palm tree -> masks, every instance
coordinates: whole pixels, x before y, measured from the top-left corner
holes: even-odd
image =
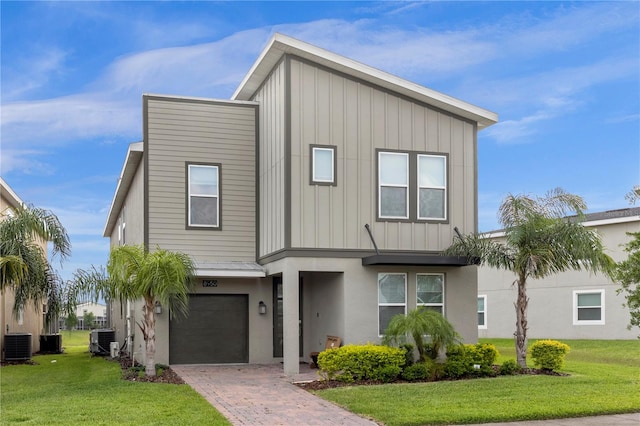
[[[94,299],[101,298],[108,300],[143,300],[143,320],[137,323],[145,340],[145,376],[155,376],[155,302],[159,301],[162,305],[167,307],[171,316],[186,316],[188,309],[188,295],[193,286],[194,263],[187,254],[164,250],[159,248],[151,252],[141,245],[125,245],[111,250],[107,267],[108,277],[103,269],[93,267],[89,270],[79,270],[75,272],[74,294],[91,294]]]
[[[71,247],[67,232],[55,214],[47,210],[30,206],[20,206],[10,214],[3,214],[0,223],[0,292],[4,292],[5,288],[12,288],[15,293],[15,300],[13,310],[16,315],[20,312],[29,301],[33,301],[34,306],[39,306],[39,302],[54,293],[59,281],[58,277],[51,267],[41,243],[51,243],[53,257],[59,255],[62,260],[70,255]],[[56,312],[48,310],[48,321]]]
[[[394,316],[391,320],[385,332],[382,342],[385,344],[403,344],[407,334],[411,335],[419,353],[419,358],[422,363],[428,358],[436,358],[442,349],[460,342],[460,337],[452,325],[443,315],[436,311],[421,306],[411,311],[407,315],[399,314]],[[428,337],[432,350],[428,351],[424,337]]]
[[[499,209],[499,220],[504,229],[505,237],[504,242],[494,241],[480,234],[460,236],[444,254],[451,255],[465,255],[483,265],[511,271],[517,276],[514,282],[517,286],[516,315],[516,345],[517,361],[521,367],[526,367],[527,337],[527,310],[528,306],[527,283],[529,278],[537,279],[568,270],[585,270],[610,274],[615,263],[604,251],[603,245],[597,232],[580,225],[586,206],[582,198],[558,188],[549,192],[543,197],[533,197],[526,195],[509,195],[503,200]],[[570,213],[576,213],[575,217],[566,217]]]

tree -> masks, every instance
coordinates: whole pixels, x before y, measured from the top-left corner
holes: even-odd
[[[403,344],[407,334],[411,335],[417,348],[421,362],[425,361],[427,357],[434,358],[438,356],[440,350],[447,347],[460,342],[460,337],[450,322],[441,314],[433,310],[422,307],[410,311],[407,315],[399,314],[394,316],[391,320],[386,330],[382,340],[383,344]],[[424,337],[428,336],[432,349],[428,351]]]
[[[194,284],[193,278],[194,264],[190,257],[186,254],[164,250],[159,248],[151,252],[141,245],[133,246],[126,245],[111,249],[107,268],[108,276],[103,269],[93,267],[88,270],[78,270],[75,274],[74,291],[78,294],[91,294],[95,300],[102,297],[106,300],[128,300],[132,301],[142,299],[143,303],[143,320],[137,324],[141,331],[145,342],[145,375],[155,377],[155,302],[159,301],[169,312],[172,317],[186,316],[188,309],[188,295]]]
[[[75,313],[74,312],[70,312],[67,317],[66,316],[65,323],[66,327],[69,332],[78,324],[78,319]]]
[[[62,260],[70,255],[71,247],[67,232],[55,214],[47,210],[30,206],[20,206],[11,214],[3,215],[0,225],[0,291],[10,288],[14,290],[15,298],[13,309],[14,315],[18,314],[30,300],[38,308],[41,301],[56,296],[60,280],[48,261],[45,249],[40,244],[45,243],[51,243],[53,257],[59,255]],[[51,321],[59,313],[55,310],[61,306],[54,301],[48,305],[54,309],[47,309],[47,322]]]
[[[631,204],[635,204],[639,199],[640,201],[640,185],[636,185],[632,190],[625,195],[625,197],[630,203]]]
[[[83,313],[83,329],[87,329],[91,330],[94,327],[95,323],[95,316],[92,312],[86,311],[88,312]]]
[[[633,238],[625,245],[625,251],[629,254],[627,259],[617,264],[615,276],[616,281],[620,282],[621,288],[618,293],[625,292],[626,306],[629,308],[631,316],[629,327],[636,326],[640,327],[640,231],[633,233],[626,233]]]
[[[558,188],[549,192],[543,197],[534,197],[527,195],[508,195],[501,203],[498,216],[505,233],[504,242],[494,241],[480,234],[462,235],[455,239],[451,247],[444,252],[448,255],[464,255],[482,265],[512,271],[516,277],[514,283],[517,287],[515,340],[518,365],[526,368],[527,340],[527,310],[528,306],[527,285],[529,278],[537,279],[568,270],[585,270],[612,274],[615,263],[605,252],[597,231],[581,226],[586,206],[582,198]],[[570,213],[575,213],[574,217],[566,217]]]

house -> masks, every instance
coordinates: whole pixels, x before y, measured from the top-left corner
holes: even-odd
[[[39,337],[44,328],[44,314],[43,310],[37,309],[32,303],[28,303],[25,307],[19,314],[17,318],[14,314],[13,309],[15,299],[13,290],[9,288],[5,288],[0,294],[0,344],[2,348],[2,359],[4,359],[5,335],[8,333],[31,333],[31,347],[32,353],[40,351],[40,344]],[[13,215],[13,211],[24,204],[20,198],[6,182],[0,176],[0,220],[4,220],[5,217]],[[43,249],[46,254],[46,245],[43,241]]]
[[[75,329],[83,330],[92,328],[99,329],[107,327],[108,325],[107,306],[101,303],[86,302],[76,305],[75,314],[78,320]],[[90,325],[85,324],[84,317],[88,313],[93,314],[94,320],[93,328]],[[60,329],[66,329],[67,327],[66,323],[67,317],[61,317],[58,322]]]
[[[626,329],[630,319],[629,309],[622,306],[625,302],[624,296],[616,293],[620,286],[602,274],[595,274],[585,271],[567,271],[542,279],[532,279],[528,281],[527,292],[529,298],[528,317],[528,337],[533,338],[574,339],[636,339],[639,331]],[[514,306],[517,290],[512,284],[516,277],[510,272],[480,266],[478,273],[478,325],[480,337],[511,338],[515,330],[516,316]],[[640,232],[640,207],[586,214],[584,226],[596,229],[600,235],[609,255],[618,263],[628,257],[623,247],[630,239],[627,232]],[[489,238],[501,238],[504,234],[500,232],[488,233]]]
[[[198,288],[190,298],[188,319],[174,320],[165,312],[157,316],[156,362],[173,364],[206,363],[283,363],[286,374],[298,373],[300,360],[309,361],[309,353],[324,349],[326,335],[339,336],[345,344],[378,341],[391,317],[421,305],[443,312],[468,343],[476,341],[477,268],[461,258],[440,255],[451,243],[455,226],[467,232],[477,231],[477,132],[497,122],[496,114],[287,36],[275,34],[229,101],[148,94],[143,96],[143,141],[130,145],[103,232],[113,245],[138,244],[189,253],[197,263]],[[133,324],[141,317],[140,302],[123,303],[112,305],[116,336],[138,358],[144,357],[144,342]]]

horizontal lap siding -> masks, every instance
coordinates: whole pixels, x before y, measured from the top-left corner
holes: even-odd
[[[370,224],[377,243],[381,249],[439,251],[449,246],[454,235],[453,227],[457,226],[464,232],[473,232],[476,227],[476,156],[475,125],[446,113],[304,62],[293,60],[291,67],[291,153],[292,160],[291,217],[291,246],[304,248],[369,249],[374,248],[363,225]],[[445,153],[449,155],[448,174],[449,203],[448,208],[448,223],[421,223],[377,222],[377,186],[376,149]],[[333,145],[337,146],[337,186],[309,185],[310,161],[309,148],[310,144]]]
[[[255,107],[183,100],[169,100],[149,98],[147,111],[148,201],[149,245],[185,252],[200,260],[219,261],[255,261],[255,137]],[[186,163],[209,163],[221,164],[221,230],[186,230]]]

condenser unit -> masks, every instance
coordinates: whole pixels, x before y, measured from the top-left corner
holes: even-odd
[[[12,361],[27,360],[31,359],[32,353],[32,333],[9,333],[5,335],[5,361]]]
[[[59,334],[47,334],[45,335],[40,335],[40,353],[43,354],[51,353],[56,354],[62,353],[62,344],[61,346],[62,336]]]
[[[90,334],[90,342],[89,349],[91,353],[96,354],[104,355],[110,353],[110,343],[115,341],[115,331],[108,329],[98,329],[96,330],[92,330]]]

